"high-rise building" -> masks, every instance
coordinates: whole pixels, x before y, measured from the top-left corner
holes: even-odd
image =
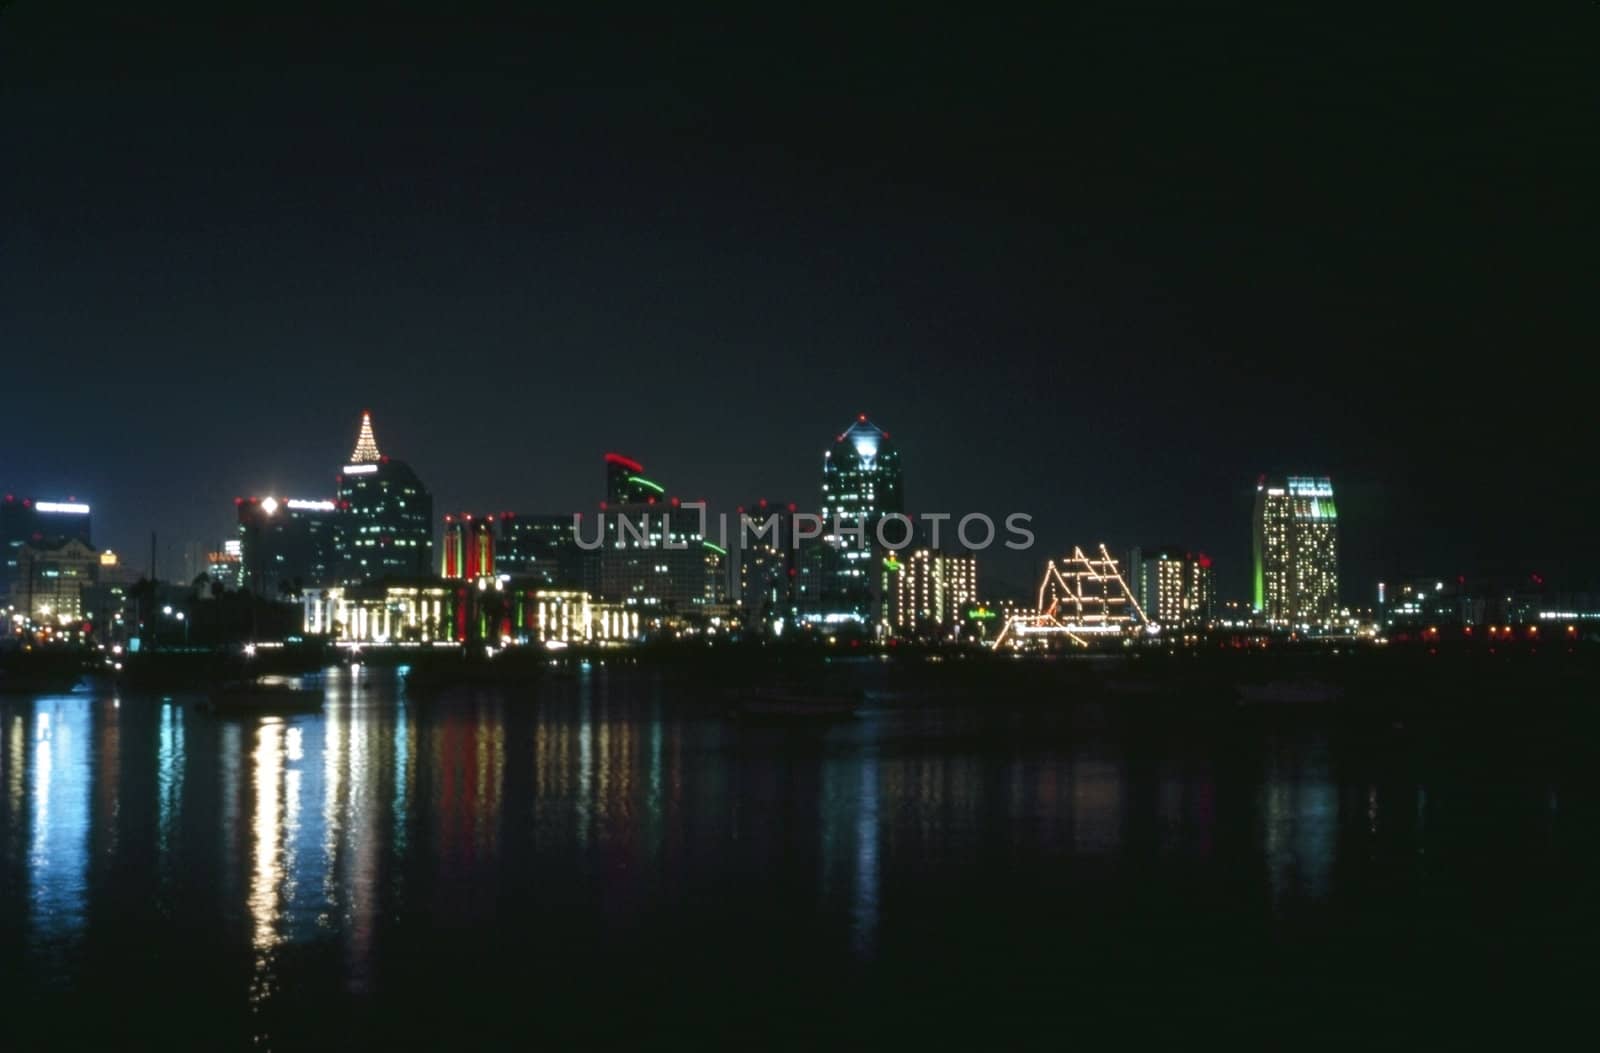
[[[350,584],[433,574],[433,505],[431,495],[408,464],[382,454],[376,442],[370,411],[364,411],[356,445],[337,483],[339,579]]]
[[[645,478],[640,463],[610,452],[605,456],[608,493],[629,498],[619,504],[608,500],[602,504],[603,531],[599,548],[585,553],[592,558],[585,580],[600,597],[639,610],[647,623],[666,623],[701,613],[726,601],[726,549],[706,538],[702,508],[683,507],[678,498],[667,496],[663,486]]]
[[[746,625],[771,627],[780,619],[786,620],[792,616],[798,566],[794,544],[797,506],[761,499],[751,505],[740,507],[739,560],[739,601]],[[750,521],[750,531],[742,528],[745,516]]]
[[[587,587],[584,572],[585,552],[575,543],[574,518],[571,514],[538,514],[504,513],[497,519],[496,566],[498,571],[517,577],[536,580],[546,587],[560,589],[579,589]]]
[[[1255,610],[1273,626],[1316,627],[1331,624],[1338,606],[1337,517],[1331,481],[1326,477],[1291,476],[1281,485],[1262,477],[1258,483],[1253,523],[1254,580],[1253,597]]]
[[[52,544],[71,538],[92,546],[90,505],[69,498],[64,501],[38,501],[6,493],[0,504],[0,555],[0,595],[20,578],[20,550],[26,544]]]
[[[237,499],[239,558],[236,584],[260,596],[275,599],[334,582],[338,577],[338,510],[334,501],[325,499],[281,498],[270,496]]]
[[[946,553],[927,548],[918,549],[886,556],[884,562],[893,584],[890,618],[895,633],[908,638],[927,640],[953,639],[968,608],[977,603],[977,557],[970,553]]]
[[[645,477],[643,465],[632,459],[616,453],[607,453],[605,457],[606,471],[606,502],[610,505],[644,504],[656,499],[665,497],[665,489],[659,484]]]
[[[838,436],[830,449],[824,452],[822,494],[823,537],[801,553],[799,604],[802,621],[831,625],[855,624],[865,628],[875,627],[882,618],[887,585],[876,540],[877,525],[887,515],[904,513],[900,457],[888,433],[861,415]]]
[[[1190,629],[1204,626],[1212,617],[1213,590],[1211,560],[1203,553],[1193,553],[1177,547],[1164,547],[1150,551],[1135,550],[1139,557],[1136,566],[1130,568],[1134,577],[1134,592],[1148,619],[1168,629]]]

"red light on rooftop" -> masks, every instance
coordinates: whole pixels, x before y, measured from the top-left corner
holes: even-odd
[[[793,513],[797,511],[797,504],[792,502],[788,504],[787,509],[789,512]]]
[[[766,508],[768,504],[767,500],[763,498],[764,499],[760,499],[758,503],[760,508]]]
[[[672,507],[676,508],[680,506],[680,499],[675,496],[671,498],[670,503]]]
[[[599,507],[602,512],[607,510],[608,505],[606,501],[602,501],[599,503]]]
[[[858,415],[858,421],[863,422],[867,420],[866,414],[862,413]]]
[[[608,452],[603,456],[607,464],[614,464],[636,473],[641,473],[645,470],[639,462],[614,452]]]
[[[233,500],[236,506],[241,506],[244,502],[243,497],[237,497]]]
[[[1198,558],[1198,562],[1201,567],[1205,569],[1210,569],[1212,565],[1212,561],[1208,555],[1202,552]]]
[[[647,505],[654,505],[656,502],[656,497],[652,495],[647,497]]]

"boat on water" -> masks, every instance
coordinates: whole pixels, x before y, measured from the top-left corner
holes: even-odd
[[[862,702],[861,692],[814,692],[796,689],[778,688],[757,688],[745,692],[737,698],[734,709],[736,715],[748,718],[791,719],[842,719],[854,716]]]
[[[213,685],[205,698],[195,704],[198,710],[222,714],[314,711],[322,709],[324,693],[322,684],[313,678],[269,674],[246,679],[224,681]]]
[[[1321,704],[1335,701],[1343,696],[1343,688],[1315,680],[1279,680],[1262,683],[1237,685],[1240,704]]]

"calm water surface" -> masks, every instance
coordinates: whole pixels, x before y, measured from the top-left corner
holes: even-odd
[[[384,673],[330,673],[321,713],[234,718],[195,713],[189,699],[88,694],[0,699],[0,1004],[8,1047],[122,1044],[223,1049],[416,1044],[459,1047],[670,1039],[757,1046],[932,1039],[1059,1044],[1091,1023],[1178,1038],[1468,1028],[1515,1020],[1526,1031],[1586,1005],[1597,933],[1595,737],[1561,719],[1489,728],[1465,719],[1410,726],[1299,716],[1199,721],[1128,707],[1040,707],[993,699],[955,708],[878,704],[860,719],[819,729],[750,728],[728,720],[687,686],[598,670],[527,697],[491,689],[419,703]]]

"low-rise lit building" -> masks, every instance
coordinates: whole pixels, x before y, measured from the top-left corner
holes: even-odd
[[[65,624],[82,619],[85,610],[84,593],[97,583],[101,564],[101,552],[74,536],[55,540],[30,542],[17,549],[18,565],[17,578],[12,582],[9,599],[11,608],[36,622]]]
[[[882,560],[891,582],[890,624],[895,635],[916,639],[941,640],[954,638],[970,607],[978,601],[976,555],[947,553],[921,548],[913,551],[887,554]]]
[[[1168,630],[1203,628],[1213,620],[1213,582],[1211,560],[1203,553],[1193,553],[1177,547],[1165,547],[1153,550],[1135,550],[1135,558],[1129,562],[1133,591],[1149,620]]]
[[[364,584],[308,589],[302,593],[306,634],[328,636],[339,642],[378,643],[426,643],[456,641],[457,589],[448,583],[420,581]]]
[[[495,646],[535,644],[619,644],[634,641],[639,636],[639,614],[617,604],[598,602],[584,592],[523,586],[506,579],[479,578],[472,582],[431,580],[379,583],[308,590],[303,597],[305,633],[327,636],[341,643],[378,644],[446,644],[485,643]]]

